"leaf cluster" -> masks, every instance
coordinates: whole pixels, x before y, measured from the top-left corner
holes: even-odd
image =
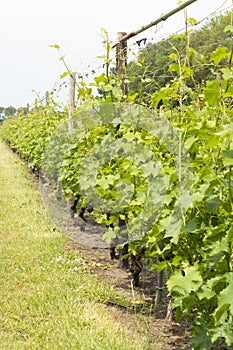
[[[18,153],[22,158],[28,162],[29,169],[37,170],[41,168],[41,161],[44,149],[54,131],[61,122],[63,120],[67,117],[66,113],[56,111],[50,108],[44,107],[40,108],[36,108],[26,114],[23,110],[17,116],[13,116],[4,121],[3,125],[1,127],[1,138],[10,145],[10,147]]]

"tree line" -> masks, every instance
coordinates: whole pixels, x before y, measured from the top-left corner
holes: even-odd
[[[12,106],[7,106],[9,107],[0,107],[0,122],[2,121],[8,117],[16,114],[17,112],[17,108],[16,108]]]

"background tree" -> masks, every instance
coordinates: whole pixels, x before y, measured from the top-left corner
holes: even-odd
[[[190,31],[188,38],[186,34],[177,35],[173,35],[166,39],[154,44],[148,44],[145,48],[140,50],[138,58],[128,64],[130,81],[129,87],[132,95],[137,92],[138,96],[137,98],[138,102],[148,103],[149,99],[148,96],[162,87],[166,86],[177,74],[170,67],[172,61],[167,58],[173,53],[178,53],[180,57],[185,57],[188,46],[192,52],[189,52],[189,62],[190,68],[195,68],[195,80],[200,83],[213,76],[213,66],[209,64],[205,64],[205,59],[209,59],[211,52],[220,47],[226,47],[226,50],[230,52],[232,48],[232,39],[233,33],[230,25],[232,20],[232,13],[227,11],[224,15],[220,15],[209,20],[198,30]],[[219,63],[220,67],[227,64],[224,59]],[[192,86],[193,80],[187,83]],[[194,24],[193,18],[189,23]],[[197,67],[198,63],[200,67]]]
[[[0,120],[3,120],[5,116],[4,109],[4,107],[0,107]]]
[[[0,121],[2,121],[8,117],[9,117],[16,114],[17,110],[16,108],[12,106],[7,106],[9,107],[0,107]]]

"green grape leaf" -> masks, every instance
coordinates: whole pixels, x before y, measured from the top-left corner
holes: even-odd
[[[219,64],[221,60],[227,56],[227,47],[220,47],[218,48],[214,51],[211,53],[210,59],[216,64]]]
[[[232,69],[228,68],[222,68],[221,70],[223,74],[223,78],[224,80],[228,80],[233,78],[233,73]]]
[[[197,140],[196,136],[192,136],[186,140],[184,146],[188,151]]]
[[[219,100],[220,96],[219,82],[216,80],[217,81],[212,81],[209,83],[207,85],[203,90],[205,98],[209,105],[213,107],[213,105],[214,107]]]
[[[233,316],[233,272],[230,272],[225,274],[228,284],[226,288],[221,291],[218,298],[218,306],[215,312],[215,318],[218,322],[222,316],[225,312],[225,311],[229,311],[232,316]]]
[[[193,347],[193,349],[198,350],[209,350],[211,347],[212,343],[210,335],[208,329],[208,323],[207,325],[203,318],[201,318],[196,324],[193,330],[193,335],[191,341],[191,343]]]
[[[167,282],[167,285],[170,293],[172,296],[174,288],[176,291],[176,293],[179,293],[188,297],[191,292],[193,291],[197,291],[202,284],[202,278],[197,266],[189,266],[187,267],[181,271],[182,270],[176,270],[171,276]]]
[[[223,150],[222,152],[223,160],[223,164],[226,166],[233,166],[233,150]]]
[[[227,350],[232,350],[233,348],[233,318],[229,316],[229,320],[218,325],[218,327],[215,327],[213,330],[213,334],[211,338],[212,342],[216,342],[219,339],[225,339],[226,345],[228,346]]]
[[[192,207],[193,201],[192,197],[189,192],[190,191],[184,191],[186,192],[182,193],[180,197],[178,198],[177,203],[178,204],[185,209],[187,209],[191,207]]]

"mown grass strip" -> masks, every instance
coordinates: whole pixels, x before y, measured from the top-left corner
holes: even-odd
[[[114,290],[98,280],[91,272],[77,251],[68,252],[63,249],[66,239],[53,225],[42,205],[40,194],[36,188],[36,184],[31,181],[23,163],[14,155],[4,143],[0,143],[0,278],[0,350],[36,350],[81,349],[108,350],[112,349],[136,350],[155,349],[147,335],[137,331],[137,326],[124,325],[113,317],[100,302],[108,301],[114,299]]]

